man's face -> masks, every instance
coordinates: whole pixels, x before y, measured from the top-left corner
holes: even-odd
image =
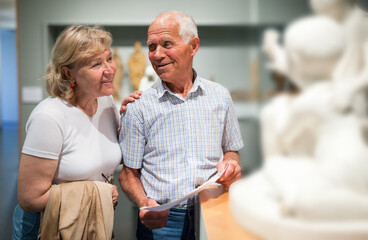
[[[181,80],[180,78],[187,76],[192,70],[192,58],[194,55],[190,44],[185,44],[179,34],[179,24],[176,23],[174,19],[167,18],[165,19],[156,19],[151,25],[148,30],[148,39],[147,43],[149,51],[149,59],[155,71],[162,80],[167,82],[174,83]]]

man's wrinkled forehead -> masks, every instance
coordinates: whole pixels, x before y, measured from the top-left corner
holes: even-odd
[[[150,42],[156,38],[171,40],[172,40],[173,36],[179,33],[179,24],[173,21],[162,21],[164,22],[159,21],[157,22],[153,22],[149,28],[147,32],[148,38],[147,42]]]
[[[151,24],[148,29],[148,35],[152,29],[162,28],[167,27],[173,27],[177,25],[178,24],[175,17],[171,15],[167,14],[168,15],[161,15],[156,18]]]

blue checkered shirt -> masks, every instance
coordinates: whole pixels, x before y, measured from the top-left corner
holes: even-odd
[[[154,199],[160,204],[175,200],[190,192],[206,181],[211,174],[216,170],[216,164],[223,160],[223,154],[229,151],[236,151],[244,147],[237,119],[235,115],[232,101],[228,90],[219,84],[197,77],[191,90],[187,95],[185,99],[178,94],[171,92],[159,78],[154,85],[143,93],[141,97],[133,103],[128,104],[126,112],[121,116],[121,132],[119,138],[123,156],[123,163],[128,167],[141,170],[140,180],[148,197]],[[182,202],[179,207],[185,207],[193,202]]]

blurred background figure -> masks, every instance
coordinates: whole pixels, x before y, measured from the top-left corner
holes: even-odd
[[[135,50],[134,52],[128,60],[129,76],[133,90],[134,91],[138,90],[139,88],[140,82],[143,77],[145,73],[146,65],[146,57],[142,50],[141,43],[137,41],[134,45]]]
[[[146,90],[154,84],[158,77],[156,73],[151,65],[148,65],[145,70],[145,74],[141,80],[140,83],[139,88],[138,90],[142,91]]]
[[[325,1],[311,1],[311,5],[318,15],[296,21],[290,24],[284,34],[285,44],[283,48],[276,43],[278,33],[269,31],[265,33],[265,50],[270,56],[272,69],[288,76],[299,87],[300,93],[291,97],[287,95],[277,96],[263,109],[261,117],[264,157],[264,165],[261,170],[233,185],[230,190],[230,206],[233,210],[234,215],[242,225],[267,239],[368,239],[368,125],[366,97],[368,85],[368,23],[366,13],[351,5],[351,1]],[[247,219],[240,217],[246,215]]]
[[[113,82],[114,87],[114,91],[113,95],[114,101],[118,103],[119,107],[121,99],[122,101],[121,94],[122,81],[124,73],[124,68],[122,60],[118,52],[118,48],[114,46],[112,56],[117,68]]]
[[[264,35],[264,50],[270,57],[271,62],[269,64],[270,70],[287,77],[298,90],[297,92],[288,93],[288,92],[277,95],[264,106],[260,117],[262,132],[262,146],[264,159],[267,160],[271,155],[288,154],[292,154],[298,151],[303,151],[303,155],[307,150],[306,141],[301,141],[297,144],[304,144],[297,149],[295,145],[291,147],[285,146],[283,139],[284,132],[287,130],[287,123],[290,113],[290,108],[297,95],[316,83],[324,81],[330,81],[332,71],[343,51],[344,45],[344,40],[342,27],[332,19],[325,16],[310,16],[298,20],[290,24],[285,31],[284,40],[284,47],[278,43],[279,33],[274,30],[267,30]]]

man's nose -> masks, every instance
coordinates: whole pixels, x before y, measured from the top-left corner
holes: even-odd
[[[156,49],[155,54],[154,52],[154,56],[156,59],[160,59],[163,58],[165,54],[164,53],[164,49],[160,46],[159,45]]]

